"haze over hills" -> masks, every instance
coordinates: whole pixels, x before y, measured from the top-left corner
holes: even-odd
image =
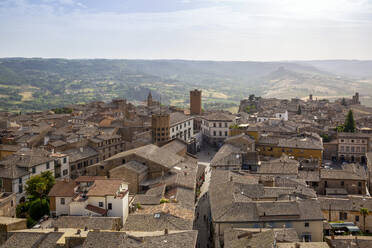
[[[161,99],[164,103],[182,106],[187,106],[189,100],[188,93],[189,89],[198,88],[203,89],[203,96],[204,108],[221,108],[234,110],[241,99],[245,98],[250,94],[280,98],[305,97],[311,93],[316,97],[336,98],[350,95],[357,91],[361,93],[362,103],[372,106],[372,99],[367,95],[372,95],[372,61],[355,61],[339,60],[317,61],[275,62],[227,62],[205,61],[167,60],[119,60],[97,59],[78,60],[56,59],[26,58],[2,58],[0,62],[0,109],[10,111],[27,111],[47,109],[75,103],[81,103],[96,100],[106,101],[119,97],[124,97],[132,101],[139,102],[144,100],[150,89],[155,99]]]

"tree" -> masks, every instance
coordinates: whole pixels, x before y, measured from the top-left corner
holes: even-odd
[[[341,104],[344,106],[348,105],[347,104],[345,98],[342,98]]]
[[[356,126],[353,116],[353,114],[352,110],[349,110],[349,111],[345,120],[344,126],[344,130],[342,131],[347,132],[355,132]]]
[[[51,172],[50,171],[46,171],[39,174],[41,175],[32,176],[26,183],[25,189],[29,199],[41,199],[46,198],[49,192],[55,183],[55,179]]]
[[[301,115],[302,113],[301,105],[298,105],[297,115]]]
[[[49,213],[49,202],[45,199],[36,199],[30,203],[28,211],[30,217],[34,220],[38,220],[45,215],[48,215]]]
[[[365,222],[366,216],[370,215],[369,214],[369,210],[366,208],[361,208],[360,211],[360,215],[364,216],[363,217],[363,228],[364,230],[363,229],[364,233],[366,229],[365,228]]]

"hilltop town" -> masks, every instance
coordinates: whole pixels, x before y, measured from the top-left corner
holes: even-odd
[[[321,248],[372,247],[372,199],[371,195],[372,147],[372,108],[362,105],[357,91],[353,96],[332,100],[313,97],[285,99],[267,98],[251,95],[240,101],[239,111],[235,115],[225,110],[203,110],[203,92],[197,89],[190,91],[190,108],[164,105],[149,92],[140,104],[117,98],[109,102],[96,101],[85,104],[75,104],[40,112],[24,113],[0,112],[0,247],[133,247],[242,248]]]

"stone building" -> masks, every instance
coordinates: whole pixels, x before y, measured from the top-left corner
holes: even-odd
[[[220,112],[216,112],[210,114],[206,116],[202,116],[202,122],[201,126],[203,141],[212,145],[217,146],[222,144],[227,137],[228,139],[229,133],[229,127],[234,124],[235,124],[236,117],[232,115]]]
[[[355,164],[346,164],[340,169],[320,169],[320,179],[319,184],[314,187],[318,194],[325,195],[346,195],[350,194],[357,195],[366,195],[367,183],[367,174],[363,167]]]
[[[341,161],[355,162],[366,163],[366,153],[369,149],[369,136],[368,134],[358,133],[338,133],[337,137],[338,141],[338,159]]]
[[[170,138],[170,114],[166,113],[159,113],[161,114],[156,114],[152,115],[152,143],[160,145],[166,143]]]
[[[200,91],[196,89],[192,91],[190,91],[190,114],[193,115],[201,115],[202,111],[202,93],[201,89]]]
[[[360,214],[360,209],[363,208],[372,209],[372,198],[367,196],[348,196],[347,198],[333,197],[318,197],[322,210],[324,217],[330,222],[352,222],[356,224],[362,231],[364,227],[363,218]],[[368,215],[366,218],[366,232],[372,232],[372,215]]]
[[[14,193],[7,192],[4,192],[0,193],[0,216],[9,217],[13,217],[13,219],[16,215],[16,194]]]

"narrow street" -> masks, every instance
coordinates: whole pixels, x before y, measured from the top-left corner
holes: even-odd
[[[197,201],[196,204],[194,228],[198,230],[198,235],[197,248],[207,248],[211,247],[210,232],[210,223],[211,225],[210,217],[210,213],[209,196],[208,192],[211,174],[210,167],[210,162],[216,152],[213,148],[207,146],[203,146],[202,151],[197,154],[198,158],[198,164],[205,165],[205,180],[201,188],[201,192]]]

